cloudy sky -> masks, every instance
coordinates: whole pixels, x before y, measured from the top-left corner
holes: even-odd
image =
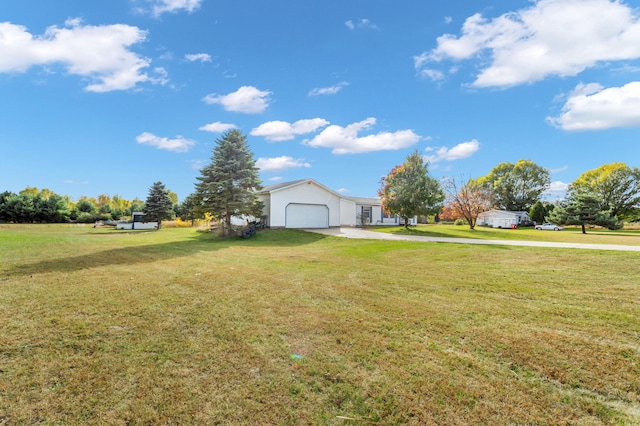
[[[19,191],[29,185],[74,197],[104,194],[145,198],[152,182],[161,181],[182,199],[192,192],[200,169],[209,162],[216,139],[235,127],[246,134],[265,185],[310,177],[335,190],[351,196],[375,196],[381,177],[416,150],[426,158],[435,177],[469,178],[487,174],[498,163],[529,159],[551,170],[554,190],[560,191],[583,172],[614,161],[640,167],[640,7],[632,1],[587,0],[399,1],[383,0],[109,0],[20,0],[0,3],[0,190]]]

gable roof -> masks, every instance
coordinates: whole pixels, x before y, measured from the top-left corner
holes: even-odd
[[[310,178],[305,179],[287,182],[271,185],[265,187],[257,194],[271,194],[271,193],[283,190],[303,184],[313,183],[314,184],[339,198],[344,198],[343,196]]]
[[[276,184],[266,186],[261,190],[257,193],[269,193],[275,191],[279,189],[288,187],[304,181],[304,178],[303,180],[299,180],[287,182]]]
[[[379,198],[371,197],[357,197],[343,196],[342,198],[355,202],[356,204],[371,205],[380,205],[381,203],[380,199]]]
[[[525,214],[528,215],[528,212],[524,211],[515,211],[499,210],[493,209],[495,210],[492,210],[480,213],[480,215],[487,216],[501,215],[505,215],[520,216]]]

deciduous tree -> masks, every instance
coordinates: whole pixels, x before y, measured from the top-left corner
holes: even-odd
[[[621,162],[607,164],[581,174],[569,187],[569,195],[586,194],[591,194],[600,200],[602,210],[611,210],[611,215],[621,217],[632,215],[637,208],[640,208],[640,170],[636,167],[630,167]]]
[[[437,213],[442,207],[442,203],[445,197],[439,182],[428,174],[428,166],[417,151],[407,157],[404,164],[394,167],[388,175],[382,178],[381,187],[378,191],[384,210],[392,214],[398,214],[404,221],[405,227],[408,227],[410,217],[418,215],[428,215]]]
[[[217,140],[210,163],[201,170],[195,192],[199,207],[199,214],[209,213],[223,224],[225,234],[229,234],[231,230],[231,217],[236,216],[249,216],[260,217],[262,213],[263,203],[259,201],[256,191],[262,188],[254,158],[246,142],[246,137],[238,130],[231,130]]]
[[[489,188],[478,183],[477,180],[469,179],[463,184],[459,185],[454,178],[449,178],[445,185],[447,196],[447,201],[455,216],[462,218],[466,221],[470,229],[474,229],[476,225],[478,215],[483,212],[490,210],[492,206],[492,193]]]
[[[491,170],[489,174],[478,179],[479,184],[485,185],[493,191],[493,204],[499,208],[511,211],[529,211],[535,202],[539,200],[542,194],[550,186],[550,179],[548,170],[540,166],[529,160],[520,160],[515,164],[505,162],[499,164]]]
[[[439,218],[440,220],[451,221],[455,221],[456,219],[460,219],[462,218],[452,207],[450,203],[448,203],[444,205],[442,210],[439,214]]]

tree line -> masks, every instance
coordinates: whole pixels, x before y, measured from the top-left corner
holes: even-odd
[[[106,194],[102,194],[95,198],[83,196],[76,202],[66,195],[60,195],[48,189],[40,189],[33,187],[27,187],[18,193],[7,191],[0,193],[0,222],[27,223],[63,223],[71,221],[90,223],[99,220],[118,220],[124,217],[129,217],[133,211],[141,211],[145,202],[139,199],[128,200],[116,195],[112,197]]]
[[[423,214],[428,211],[436,212],[439,218],[464,220],[472,230],[475,227],[479,214],[492,209],[528,212],[531,219],[539,223],[549,221],[564,225],[580,225],[584,234],[588,225],[596,225],[612,229],[620,229],[626,221],[637,220],[640,215],[640,169],[618,162],[604,165],[584,173],[568,186],[567,197],[554,203],[542,200],[543,195],[549,188],[551,182],[549,171],[529,160],[520,160],[515,164],[507,162],[501,163],[495,167],[485,176],[458,181],[454,178],[445,179],[437,190],[440,195],[436,198],[437,203],[425,198],[424,202],[428,209],[412,210],[413,214]],[[399,211],[388,199],[388,184],[398,167],[382,180],[383,188],[380,192],[384,206],[393,213]],[[415,167],[417,152],[410,156],[401,168]],[[407,194],[419,194],[419,188],[403,191]],[[396,197],[401,196],[404,192],[396,189],[393,193]],[[428,176],[428,170],[424,167],[424,174]],[[438,200],[445,200],[442,204]]]
[[[407,225],[410,217],[431,215],[445,219],[463,219],[472,230],[480,213],[493,209],[528,212],[532,220],[539,222],[553,221],[559,224],[583,225],[597,225],[615,229],[640,216],[640,170],[621,162],[607,164],[581,174],[569,187],[566,198],[554,203],[542,200],[551,183],[549,170],[529,160],[520,160],[516,163],[504,162],[497,165],[485,176],[460,180],[453,177],[439,181],[429,175],[428,164],[416,150],[404,163],[395,167],[381,179],[379,193],[383,208],[386,212],[399,215]],[[160,222],[177,217],[183,220],[210,218],[218,220],[227,234],[232,231],[231,218],[235,216],[261,217],[263,206],[256,194],[262,187],[253,155],[248,146],[245,136],[238,130],[231,130],[216,141],[210,163],[201,170],[196,182],[194,192],[178,203],[177,195],[166,188],[162,182],[156,182],[151,186],[146,200],[126,200],[118,196],[101,195],[96,198],[81,197],[77,202],[46,189],[28,188],[16,194],[9,192],[0,193],[0,221],[19,223],[94,222],[98,220],[118,220],[129,216],[135,211],[144,211],[146,220]]]
[[[67,196],[61,196],[47,189],[40,190],[29,186],[18,193],[7,191],[0,193],[0,222],[23,223],[62,223],[73,221],[84,223],[91,223],[101,220],[106,221],[128,219],[133,212],[143,212],[145,221],[158,223],[160,229],[163,221],[178,218],[188,221],[204,218],[219,220],[226,234],[232,232],[231,221],[232,216],[246,216],[261,217],[263,205],[257,198],[256,191],[262,188],[254,158],[248,146],[245,135],[237,130],[232,130],[216,141],[210,164],[204,167],[195,184],[195,191],[178,204],[178,196],[159,181],[153,183],[148,192],[146,200],[137,199],[127,200],[117,195],[112,197],[104,194],[94,198],[83,196],[76,202]]]

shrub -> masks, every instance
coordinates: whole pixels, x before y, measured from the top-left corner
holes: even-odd
[[[457,226],[461,226],[466,224],[466,221],[464,219],[460,218],[459,218],[455,220],[454,224]]]
[[[111,220],[111,214],[90,213],[86,212],[81,212],[77,217],[76,221],[79,223],[93,223],[99,221]]]

